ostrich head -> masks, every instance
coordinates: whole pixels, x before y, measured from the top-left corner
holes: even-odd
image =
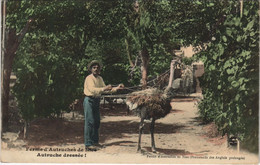
[[[171,87],[166,87],[163,92],[167,99],[172,99],[175,95],[176,92],[175,89],[174,89]]]

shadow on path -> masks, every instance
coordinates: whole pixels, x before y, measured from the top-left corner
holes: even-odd
[[[105,142],[103,141],[109,140],[115,138],[122,138],[131,136],[131,134],[138,134],[139,132],[139,122],[134,122],[130,120],[125,120],[127,121],[118,121],[102,123],[102,125],[100,131],[100,142]],[[163,124],[164,123],[155,123],[155,134],[168,134],[177,133],[179,130],[180,129],[184,127],[183,125]],[[146,123],[143,130],[143,134],[150,134],[150,123]]]
[[[31,124],[28,130],[28,136],[26,140],[29,146],[55,145],[74,144],[84,144],[84,140],[83,136],[84,130],[84,121],[75,122],[73,121],[68,121],[60,119],[42,119],[32,123]],[[138,134],[139,122],[134,122],[130,120],[125,120],[123,121],[101,122],[100,135],[100,142],[103,143],[108,140],[115,138],[123,138],[132,136],[132,134]],[[179,125],[165,124],[159,123],[155,123],[155,134],[169,134],[176,133],[185,126]],[[150,134],[150,127],[149,129],[150,124],[146,122],[143,133],[146,134]],[[19,137],[22,138],[22,132]]]
[[[136,147],[137,146],[137,142],[129,141],[116,141],[118,142],[106,143],[105,146],[115,146],[113,145],[118,146],[123,146],[132,147]]]
[[[173,155],[191,155],[191,153],[187,151],[184,150],[172,149],[156,148],[156,150],[158,154]],[[147,150],[143,152],[152,152],[151,147],[144,147],[144,149]]]

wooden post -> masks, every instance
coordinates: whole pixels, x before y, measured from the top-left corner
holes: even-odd
[[[236,139],[237,143],[237,151],[239,154],[240,150],[240,142],[238,138]]]
[[[170,69],[170,78],[169,79],[168,88],[171,88],[173,83],[174,77],[174,69],[176,62],[176,60],[172,60],[171,62]]]
[[[28,134],[28,124],[26,120],[24,123],[24,139],[26,139]]]

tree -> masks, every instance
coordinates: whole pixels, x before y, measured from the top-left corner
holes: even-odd
[[[135,1],[132,5],[132,13],[128,15],[128,20],[125,25],[126,26],[127,34],[126,39],[136,45],[135,47],[138,51],[138,55],[140,56],[141,62],[141,77],[142,75],[141,82],[143,90],[147,87],[148,71],[148,67],[151,63],[153,65],[157,63],[154,60],[159,56],[161,57],[160,62],[167,64],[169,66],[170,59],[166,57],[170,57],[172,50],[176,43],[173,38],[174,34],[169,27],[174,23],[175,19],[169,19],[172,15],[171,6],[169,5],[169,1],[155,1],[152,0],[148,1]],[[166,58],[166,62],[162,62],[162,57]],[[155,12],[159,10],[161,12]]]
[[[14,70],[17,76],[17,81],[14,87],[14,92],[17,99],[21,114],[26,123],[37,117],[59,117],[62,111],[68,111],[69,105],[74,99],[82,95],[82,90],[79,88],[81,69],[78,64],[85,55],[85,50],[89,41],[86,38],[90,36],[85,22],[89,17],[82,18],[87,15],[85,3],[76,2],[71,4],[67,1],[55,1],[51,2],[41,1],[22,1],[24,5],[20,9],[20,14],[22,15],[28,11],[35,20],[30,33],[26,36],[21,48],[18,53],[23,55],[16,58]]]
[[[14,87],[14,91],[23,118],[27,123],[38,117],[56,117],[63,111],[69,111],[68,107],[73,100],[82,96],[84,79],[88,72],[87,65],[93,58],[105,62],[104,72],[110,72],[104,78],[113,82],[123,76],[118,76],[114,79],[112,75],[125,75],[123,65],[120,60],[124,60],[123,56],[120,50],[122,46],[122,39],[117,39],[120,35],[121,30],[116,21],[120,19],[111,16],[115,15],[115,10],[119,13],[124,12],[112,4],[101,1],[99,3],[76,1],[72,3],[69,1],[55,1],[51,2],[41,1],[22,1],[23,6],[18,6],[20,17],[28,12],[34,20],[30,33],[26,36],[21,48],[19,49],[15,64],[14,71],[17,76],[17,81]],[[20,19],[9,14],[9,20],[11,25],[15,25],[15,18]],[[105,26],[104,22],[112,25],[110,26]],[[115,71],[115,67],[120,68],[118,72]],[[116,41],[111,44],[111,40]],[[112,66],[111,59],[114,60]]]
[[[29,20],[24,28],[17,34],[15,33],[17,33],[16,29],[11,28],[4,30],[6,32],[5,45],[3,57],[3,82],[1,87],[2,93],[2,113],[3,117],[2,118],[2,122],[3,130],[5,130],[8,126],[7,124],[9,120],[9,116],[8,109],[9,103],[10,83],[10,77],[12,69],[13,63],[15,56],[20,44],[22,41],[25,35],[28,30],[30,24],[32,20]]]

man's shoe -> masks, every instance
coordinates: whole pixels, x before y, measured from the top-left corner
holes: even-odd
[[[98,148],[104,148],[104,146],[98,143],[95,143],[94,146]]]
[[[96,146],[86,146],[85,149],[85,151],[97,151],[98,150]]]

